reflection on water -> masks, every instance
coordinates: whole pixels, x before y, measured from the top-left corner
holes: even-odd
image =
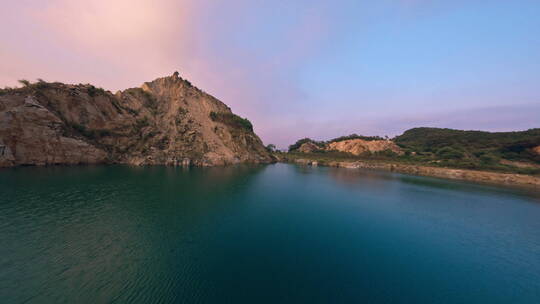
[[[374,170],[344,169],[345,168],[322,168],[302,166],[300,171],[306,173],[312,173],[318,170],[326,170],[329,176],[339,183],[351,187],[368,187],[372,189],[383,189],[393,186],[387,181],[392,181],[417,186],[444,190],[474,192],[492,193],[496,192],[507,195],[517,195],[538,200],[540,203],[540,192],[532,188],[503,185],[499,185],[476,183],[454,180],[409,175],[397,173]]]
[[[243,166],[220,168],[129,167],[120,166],[21,168],[0,171],[0,291],[3,303],[99,303],[104,302],[137,303],[177,302],[198,303],[274,303],[287,302],[352,303],[534,303],[540,290],[540,206],[537,193],[509,188],[478,185],[383,172],[328,168],[316,168],[278,164],[266,166]]]

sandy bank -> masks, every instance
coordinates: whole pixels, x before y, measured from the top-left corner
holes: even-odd
[[[383,170],[414,175],[426,176],[433,177],[487,183],[526,186],[532,187],[540,189],[540,177],[520,174],[511,174],[471,170],[436,167],[378,162],[355,161],[351,162],[339,161],[319,162],[306,159],[296,159],[292,162],[305,165],[318,166],[327,166],[354,169],[364,169]]]

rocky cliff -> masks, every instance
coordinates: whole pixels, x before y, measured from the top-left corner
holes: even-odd
[[[307,143],[303,143],[297,150],[299,152],[306,153],[310,153],[318,151],[325,150],[325,146],[324,145],[322,146],[317,145],[311,142],[305,142]]]
[[[257,163],[271,161],[271,157],[253,130],[250,122],[233,114],[225,104],[195,87],[176,74],[145,83],[140,87],[112,93],[89,85],[72,85],[57,83],[38,82],[21,88],[0,90],[0,166],[70,164],[121,163],[139,165],[186,165],[209,166],[248,162]]]
[[[403,151],[393,141],[381,139],[379,140],[366,140],[357,138],[355,139],[347,139],[325,142],[306,141],[293,151],[305,153],[311,153],[319,151],[336,151],[349,153],[358,156],[365,153],[373,153],[385,151],[390,151],[399,155],[403,154]]]
[[[346,140],[334,142],[328,144],[327,150],[333,150],[350,153],[354,155],[360,155],[367,152],[370,153],[386,151],[391,151],[397,154],[403,154],[402,150],[393,142],[389,140],[373,140],[369,141],[360,139],[349,139],[351,140]]]

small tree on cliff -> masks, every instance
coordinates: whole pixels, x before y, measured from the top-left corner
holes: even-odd
[[[20,83],[25,87],[27,87],[31,85],[31,84],[28,80],[24,79],[18,80],[19,84]]]

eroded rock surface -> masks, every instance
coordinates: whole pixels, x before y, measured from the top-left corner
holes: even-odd
[[[373,140],[369,141],[360,139],[350,139],[336,142],[332,142],[328,144],[327,150],[334,150],[342,152],[346,152],[350,153],[354,155],[360,155],[367,152],[371,153],[384,151],[388,150],[398,154],[403,154],[402,150],[393,142],[389,140]]]
[[[317,146],[317,145],[311,142],[307,142],[303,144],[298,148],[298,152],[307,153],[311,153],[320,150],[324,150],[324,147]]]
[[[129,89],[113,94],[90,85],[74,85],[41,82],[17,89],[0,90],[0,166],[67,164],[123,163],[138,165],[152,165],[156,164],[212,166],[246,162],[270,162],[271,158],[259,138],[253,131],[249,122],[234,115],[224,103],[196,88],[176,74],[172,76],[160,78],[136,88]]]

